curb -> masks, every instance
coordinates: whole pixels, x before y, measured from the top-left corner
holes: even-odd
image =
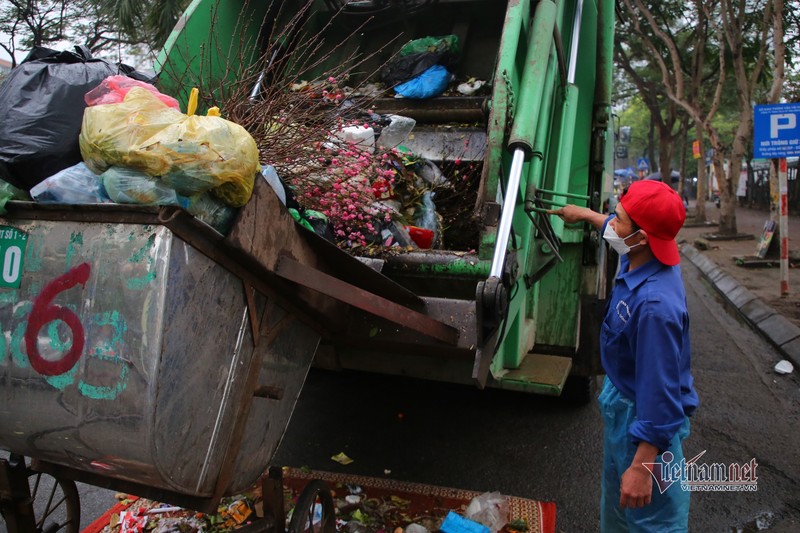
[[[726,304],[736,310],[747,322],[753,330],[759,333],[776,348],[787,359],[792,363],[795,368],[800,369],[800,328],[773,309],[765,304],[762,300],[721,269],[716,263],[698,250],[691,244],[687,243],[680,247],[681,254],[691,261],[722,296]]]

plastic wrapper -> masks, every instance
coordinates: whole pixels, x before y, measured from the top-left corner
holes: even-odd
[[[416,124],[416,120],[412,118],[398,115],[387,115],[390,120],[390,124],[382,129],[377,143],[387,149],[395,148],[406,140]]]
[[[472,499],[464,513],[467,518],[488,527],[491,533],[496,533],[508,523],[509,517],[509,503],[507,498],[498,492],[486,492]]]
[[[100,179],[106,192],[113,202],[121,204],[160,205],[179,205],[178,197],[175,190],[139,171],[121,167],[111,167],[101,174]]]
[[[74,51],[58,51],[36,46],[24,61],[10,72],[0,89],[0,178],[19,188],[27,190],[59,171],[82,161],[78,140],[85,105],[84,96],[104,79],[121,71],[131,76],[138,75],[132,68],[93,58],[86,47],[76,47]]]
[[[440,169],[431,161],[426,159],[418,163],[417,174],[427,183],[434,186],[442,186],[447,184],[447,178],[442,173]]]
[[[415,222],[416,226],[432,232],[431,244],[427,246],[420,245],[420,247],[434,247],[438,244],[441,232],[441,228],[440,215],[437,213],[433,198],[436,194],[430,191],[426,191],[423,195],[422,202],[415,214]]]
[[[244,128],[220,117],[185,115],[165,104],[149,91],[139,87],[132,87],[121,103],[89,107],[85,110],[80,137],[80,149],[87,166],[98,174],[113,166],[121,166],[138,170],[158,179],[182,196],[191,196],[210,191],[228,205],[235,207],[243,206],[251,197],[255,175],[259,171],[258,150],[254,140]]]
[[[115,75],[105,78],[97,87],[86,93],[84,100],[88,106],[111,104],[119,103],[123,101],[125,96],[132,87],[140,87],[149,91],[168,106],[180,111],[180,106],[177,100],[170,96],[161,93],[151,84],[121,75]]]
[[[100,178],[86,167],[85,163],[78,163],[53,175],[31,188],[30,195],[36,201],[42,203],[71,204],[85,204],[110,203],[111,201],[103,189]]]

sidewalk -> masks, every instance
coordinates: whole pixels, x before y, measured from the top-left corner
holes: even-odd
[[[727,303],[739,312],[748,323],[768,340],[800,371],[800,286],[800,269],[789,268],[789,297],[780,297],[780,268],[777,258],[772,267],[752,268],[739,266],[733,261],[733,256],[751,256],[755,254],[756,246],[765,222],[769,219],[769,211],[743,207],[736,207],[737,227],[739,233],[753,234],[753,240],[707,240],[712,248],[702,251],[696,241],[705,234],[716,233],[719,226],[693,227],[686,225],[678,235],[677,240],[685,259],[695,264],[705,275],[708,280],[724,297]],[[790,214],[789,222],[790,257],[797,258],[800,254],[800,217]],[[709,201],[706,205],[706,220],[715,223],[719,220],[719,210]],[[689,216],[694,215],[694,203],[689,207]]]

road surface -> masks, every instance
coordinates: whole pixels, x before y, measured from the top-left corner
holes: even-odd
[[[510,495],[557,502],[557,530],[571,533],[597,531],[602,429],[597,403],[576,407],[555,399],[375,375],[312,371],[275,459],[276,464],[381,477],[481,491],[498,491]],[[757,461],[757,492],[694,493],[690,519],[692,531],[705,532],[757,531],[757,524],[775,532],[800,531],[800,384],[797,375],[779,376],[771,369],[780,358],[772,348],[724,309],[716,295],[687,260],[682,265],[692,320],[693,368],[702,404],[693,420],[692,434],[683,445],[688,458],[705,451],[702,461],[727,465]],[[82,523],[86,526],[113,503],[113,493],[83,485]],[[329,458],[342,451],[355,461],[344,467]]]

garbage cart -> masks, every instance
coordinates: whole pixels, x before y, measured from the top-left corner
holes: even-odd
[[[318,343],[319,334],[295,314],[289,313],[274,298],[254,289],[246,274],[234,273],[242,264],[198,249],[199,243],[222,239],[220,235],[183,212],[109,205],[73,207],[10,203],[8,216],[0,219],[0,255],[3,259],[0,287],[0,448],[15,454],[0,467],[0,498],[9,531],[33,531],[19,525],[26,517],[14,507],[15,473],[26,477],[47,471],[62,485],[57,490],[70,514],[78,508],[72,479],[168,501],[194,509],[215,509],[221,496],[236,493],[252,485],[264,471],[282,437]],[[20,461],[21,456],[35,458],[32,465]]]

